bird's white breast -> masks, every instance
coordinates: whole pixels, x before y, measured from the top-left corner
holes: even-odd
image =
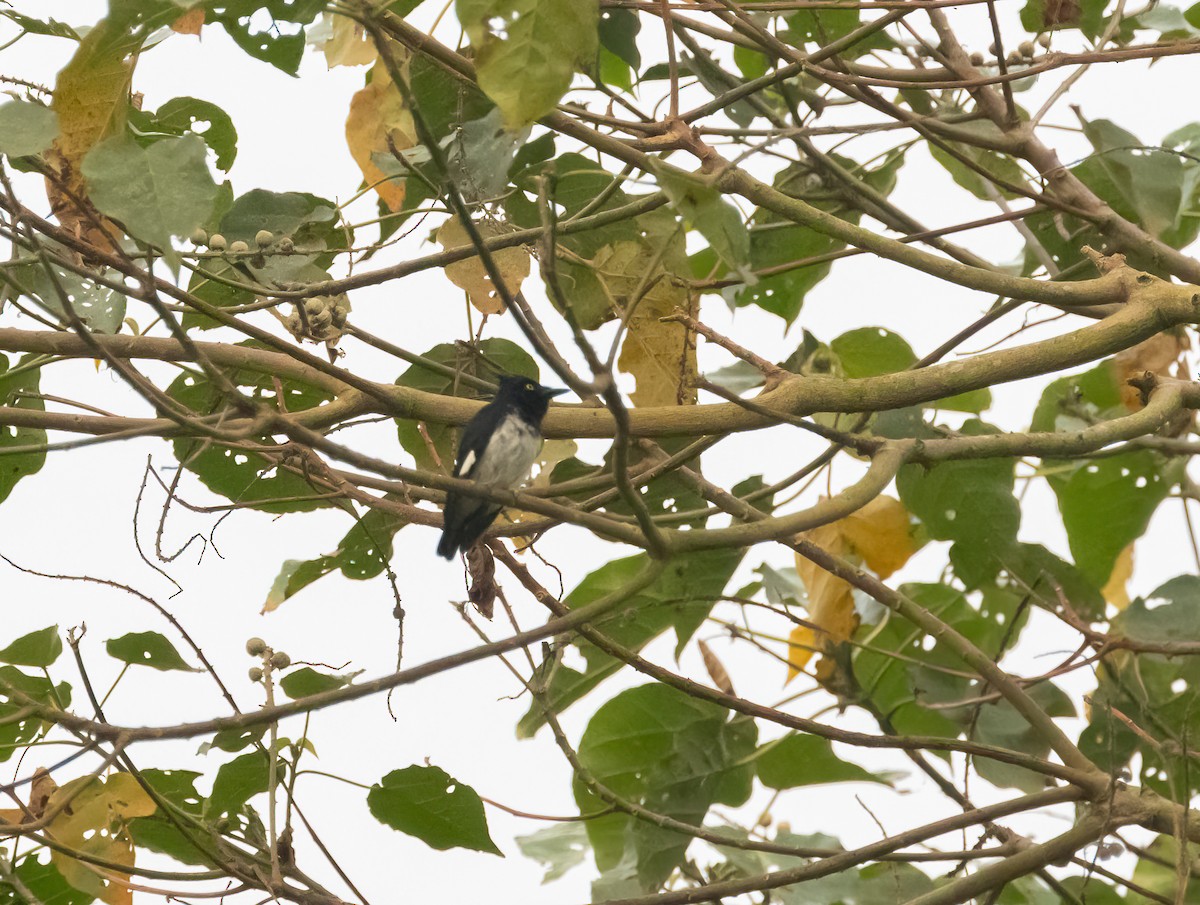
[[[526,479],[541,449],[543,441],[539,434],[519,417],[509,415],[497,427],[473,472],[468,476],[477,482],[511,489],[516,487]],[[464,474],[469,470],[463,467]]]

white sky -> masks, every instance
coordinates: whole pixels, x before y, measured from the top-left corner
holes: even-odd
[[[172,585],[140,562],[133,545],[133,506],[147,455],[163,468],[173,463],[166,440],[145,440],[52,455],[39,474],[22,482],[0,511],[0,552],[28,568],[126,581],[168,605],[199,642],[246,709],[256,706],[262,691],[244,677],[252,662],[242,650],[246,638],[258,634],[296,659],[345,664],[375,677],[394,669],[396,633],[390,593],[383,579],[361,584],[330,574],[265,618],[258,612],[282,561],[329,553],[352,523],[341,513],[321,512],[277,518],[247,510],[228,517],[215,534],[223,559],[209,552],[198,565],[194,548],[167,569],[185,590],[171,600]],[[487,797],[530,812],[572,814],[569,769],[547,736],[517,742],[513,727],[529,702],[507,699],[518,687],[500,664],[483,662],[395,692],[393,723],[381,697],[353,703],[314,715],[310,733],[321,759],[308,765],[370,785],[389,771],[428,759]],[[231,113],[239,133],[234,189],[300,190],[342,200],[355,194],[361,178],[344,145],[343,124],[350,97],[362,84],[363,69],[326,70],[323,57],[309,53],[298,81],[246,57],[215,27],[200,38],[177,36],[141,58],[134,83],[149,110],[180,94],[210,99]],[[520,855],[512,838],[540,827],[489,807],[490,828],[506,859],[458,850],[439,853],[370,819],[362,790],[311,775],[298,784],[299,801],[371,903],[444,899],[448,879],[454,901],[574,903],[588,901],[592,862],[543,888],[538,865]],[[786,337],[777,318],[749,308],[732,317],[717,297],[705,297],[703,319],[769,357],[784,358],[807,328],[825,341],[853,327],[878,325],[897,330],[923,355],[984,310],[991,299],[864,256],[836,265]],[[100,644],[130,631],[172,631],[146,604],[119,592],[25,576],[0,564],[1,642],[50,623],[89,626],[85,649],[97,685],[104,688],[117,671]],[[465,598],[461,568],[434,556],[435,531],[411,526],[397,536],[394,564],[407,614],[405,663],[411,665],[476,643],[448,601]],[[1187,57],[1139,63],[1095,68],[1069,96],[1090,118],[1108,117],[1151,143],[1188,121],[1189,106],[1146,101],[1175,98],[1189,73]],[[415,352],[464,334],[461,295],[436,271],[353,293],[353,321]],[[774,812],[798,831],[838,834],[848,846],[878,837],[871,816],[848,797],[857,794],[891,832],[954,811],[935,795],[913,800],[873,785],[789,792]],[[208,679],[179,672],[128,677],[107,705],[108,717],[119,724],[169,724],[224,712]],[[741,479],[750,460],[770,478],[788,473],[820,447],[792,429],[777,429],[734,438],[706,460],[707,473],[718,481]],[[893,201],[931,227],[993,213],[965,198],[923,154],[911,154]],[[1143,593],[1192,566],[1180,503],[1163,504],[1138,549],[1133,591]],[[114,376],[83,361],[51,367],[43,388],[125,413],[144,413],[147,407]],[[0,54],[0,72],[50,84],[75,45],[32,36]],[[566,527],[541,541],[542,555],[566,569],[568,591],[584,573],[620,551]],[[765,703],[782,698],[782,667],[716,641],[740,694]],[[1067,553],[1050,491],[1036,483],[1026,498],[1021,537]],[[1032,380],[1000,390],[988,418],[1009,428],[1024,428],[1044,380]],[[93,0],[23,0],[17,10],[85,25],[104,8]],[[994,227],[961,241],[1001,262],[1016,255],[1021,243],[1011,227]],[[344,365],[382,380],[393,380],[403,367],[349,340]],[[141,765],[188,767],[200,740],[135,750]],[[638,679],[621,676],[568,712],[565,724],[576,742],[593,708]],[[176,508],[165,533],[168,548],[214,523]],[[936,580],[944,561],[944,545],[930,545],[906,569],[903,577]],[[301,866],[339,891],[341,887],[307,840],[297,842]],[[396,461],[401,453],[390,425],[372,429],[370,451]],[[148,491],[140,528],[143,545],[152,545],[162,494]],[[499,570],[526,627],[546,618]],[[1067,164],[1086,153],[1074,134],[1047,131]],[[787,566],[787,551],[763,546],[749,554],[740,576],[764,561]],[[56,756],[41,748],[16,773],[14,761],[0,765],[0,781],[24,774]],[[953,16],[985,48],[980,8]],[[426,228],[373,265],[418,253]],[[884,754],[858,751],[858,762],[896,769],[906,762]],[[1010,331],[1018,321],[1010,319],[965,346],[974,350]],[[24,179],[25,200],[44,210],[37,181]],[[185,481],[185,498],[198,503],[214,501],[192,481]],[[701,350],[706,369],[730,363],[724,352]],[[703,678],[698,655],[689,649],[680,668]],[[55,671],[82,691],[65,654]],[[511,322],[490,323],[490,334],[518,338]],[[1045,820],[1024,826],[1043,836],[1064,825]],[[1014,22],[1019,3],[1001,0],[1001,14]],[[650,655],[668,663],[671,646],[658,642]],[[853,474],[844,463],[834,474],[840,484]],[[1065,104],[1053,121],[1073,125]],[[282,731],[296,737],[302,724],[292,719]],[[548,587],[556,588],[551,572],[537,567]],[[981,802],[997,794],[977,783]],[[1038,671],[1049,661],[1026,662]]]

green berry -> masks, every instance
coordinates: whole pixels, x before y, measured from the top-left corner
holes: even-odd
[[[255,666],[250,668],[248,672],[248,676],[252,682],[257,683],[262,681],[264,674],[263,668]]]
[[[294,241],[289,237],[285,236],[278,241],[278,251],[285,254],[291,254],[295,249]]]
[[[251,656],[261,656],[266,650],[267,646],[265,640],[259,637],[252,637],[246,643],[246,652]]]
[[[255,236],[255,242],[259,248],[266,248],[273,244],[274,240],[274,235],[270,230],[262,229],[257,232]]]
[[[247,243],[241,240],[236,240],[229,247],[229,253],[236,255],[241,255],[249,252],[249,247]]]
[[[280,651],[276,651],[272,655],[270,659],[271,666],[276,669],[286,669],[291,663],[290,656],[284,652]]]
[[[218,233],[213,233],[208,240],[208,245],[212,250],[221,251],[225,249],[227,245],[225,237]]]
[[[191,243],[197,246],[204,246],[208,240],[207,232],[202,228],[198,228],[192,232],[189,238]]]

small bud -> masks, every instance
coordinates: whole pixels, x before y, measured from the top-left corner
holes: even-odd
[[[235,240],[229,247],[229,253],[236,255],[241,255],[249,252],[249,247],[247,243],[241,240]]]
[[[248,672],[248,676],[252,682],[257,683],[262,681],[264,674],[262,667],[255,666],[250,668]]]
[[[1024,41],[1019,44],[1017,50],[1025,59],[1032,59],[1036,49],[1032,41]]]
[[[328,302],[326,298],[322,296],[316,296],[305,300],[304,304],[306,312],[311,315],[315,315],[323,311],[327,308]]]
[[[970,54],[970,63],[974,66],[978,67],[984,65],[985,59],[983,53],[977,51]]]
[[[267,646],[265,640],[259,637],[252,637],[246,643],[245,650],[251,656],[261,656],[266,650]]]
[[[227,245],[225,237],[218,233],[213,233],[208,240],[208,245],[212,250],[221,251],[225,249]]]
[[[194,245],[199,246],[205,245],[208,240],[207,232],[202,228],[198,228],[192,232],[189,238],[190,242]]]
[[[992,57],[996,57],[998,50],[997,45],[994,43],[988,46],[988,52]]]
[[[1047,49],[1050,47],[1052,38],[1050,32],[1045,32],[1038,35],[1036,41],[1042,48]]]
[[[279,240],[277,248],[279,252],[286,254],[291,254],[295,249],[294,241],[289,237],[285,236]]]
[[[286,669],[291,663],[290,656],[282,651],[277,651],[272,654],[270,661],[271,666],[276,669]]]
[[[1016,51],[1011,51],[1006,58],[1007,65],[1016,65],[1023,61],[1020,53]]]
[[[255,241],[258,247],[263,248],[269,247],[274,242],[274,235],[270,230],[262,229],[257,232],[255,236]]]

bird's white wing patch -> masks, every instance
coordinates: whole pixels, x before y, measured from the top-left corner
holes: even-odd
[[[476,458],[474,450],[469,450],[459,466],[457,476],[468,476],[476,460]]]

